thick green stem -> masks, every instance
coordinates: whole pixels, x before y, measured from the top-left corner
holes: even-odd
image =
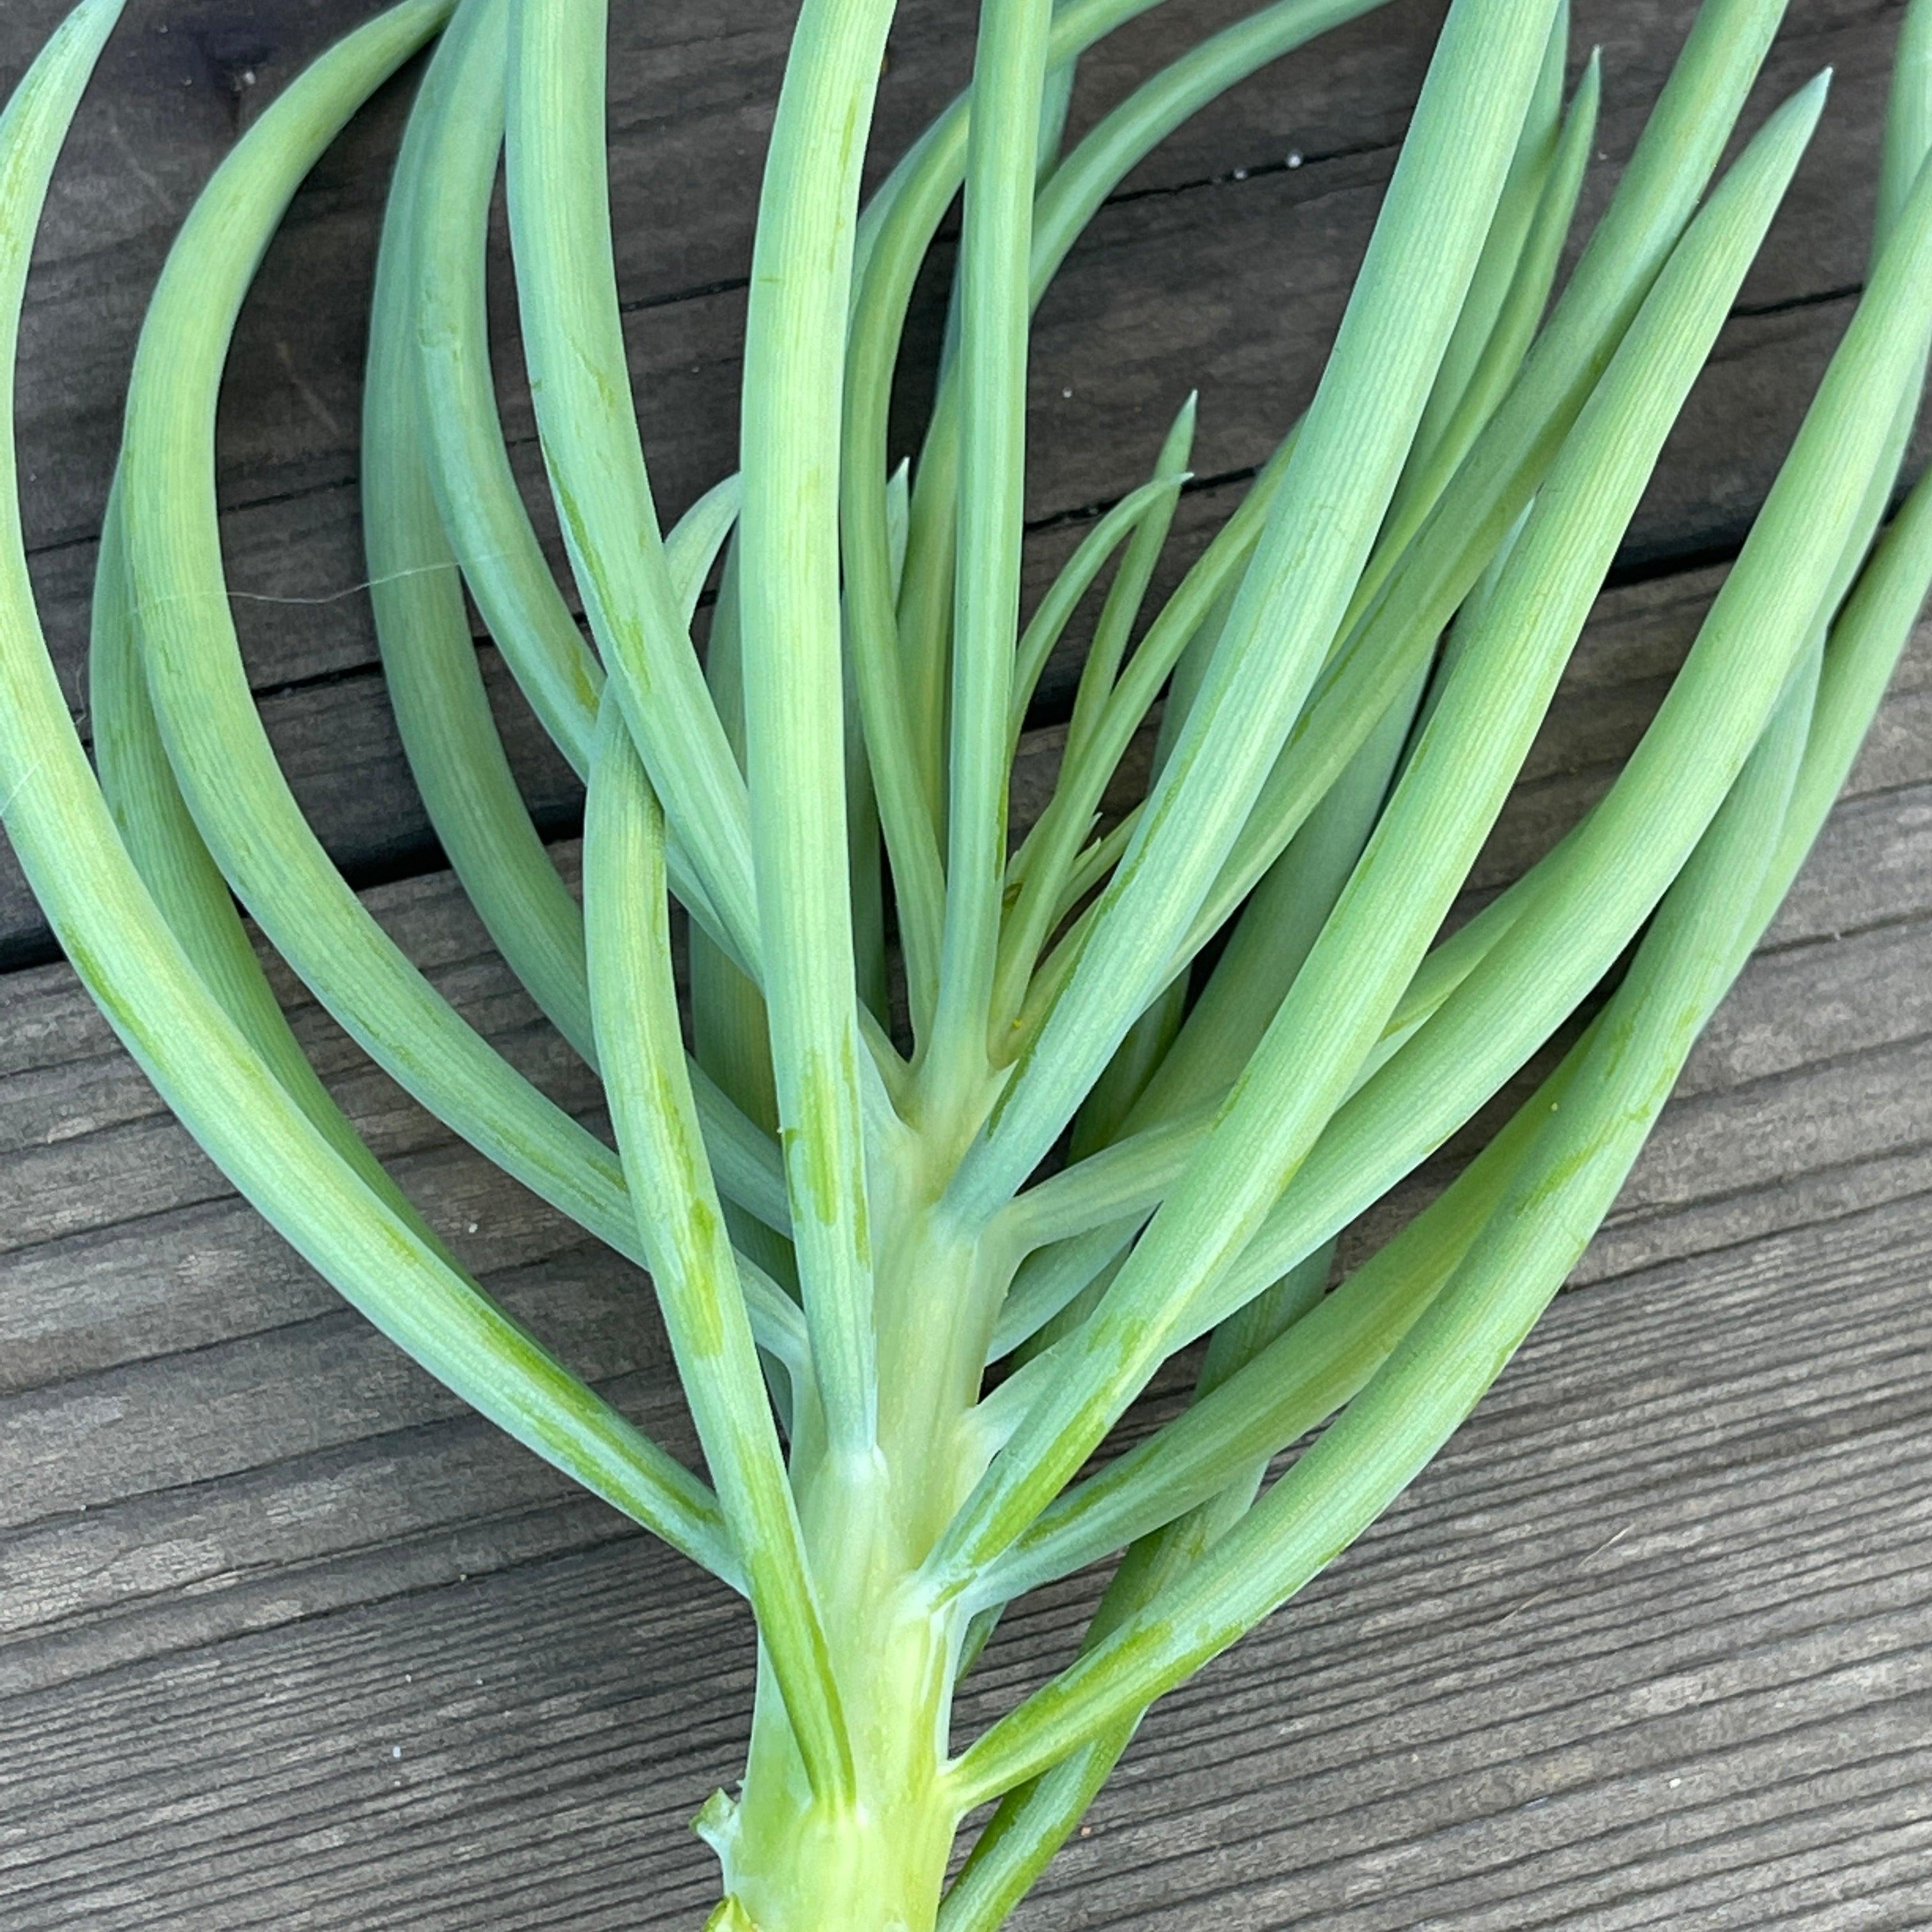
[[[968,1619],[962,1604],[941,1604],[919,1575],[927,1554],[986,1465],[992,1445],[974,1412],[987,1335],[1012,1270],[1012,1252],[964,1246],[933,1206],[944,1164],[928,1160],[926,1143],[910,1138],[875,1170],[874,1199],[883,1237],[878,1255],[880,1386],[877,1456],[862,1460],[839,1455],[812,1406],[796,1418],[791,1458],[801,1524],[851,1748],[854,1785],[848,1800],[830,1802],[814,1793],[770,1659],[762,1656],[750,1756],[740,1798],[714,1798],[698,1822],[722,1863],[729,1900],[719,1924],[780,1932],[929,1932],[959,1816],[945,1774],[951,1700]]]
[[[847,1804],[828,1804],[814,1799],[772,1671],[761,1660],[750,1755],[738,1802],[714,1799],[698,1823],[722,1859],[729,1900],[761,1932],[931,1932],[957,1820],[944,1771],[957,1634],[897,1573],[885,1497],[854,1498],[843,1483],[826,1490],[811,1514],[838,1559],[827,1609],[840,1635],[841,1668],[852,1691],[846,1707],[859,1768],[856,1796]],[[848,1512],[870,1504],[880,1513],[870,1527]]]

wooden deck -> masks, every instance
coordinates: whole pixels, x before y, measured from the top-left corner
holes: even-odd
[[[1376,1930],[1932,1927],[1932,625],[1925,627],[1812,866],[1701,1047],[1610,1229],[1474,1421],[1381,1526],[1261,1632],[1162,1706],[1018,1926]],[[726,1595],[468,1416],[347,1311],[246,1211],[159,1106],[51,949],[10,857],[0,855],[0,1924],[14,1932],[694,1927],[712,1894],[711,1859],[684,1821],[738,1763],[748,1697],[748,1628]],[[1395,0],[1185,130],[1102,213],[1040,317],[1030,571],[1036,586],[1094,512],[1143,475],[1172,407],[1198,382],[1202,428],[1176,550],[1186,556],[1310,390],[1425,58],[1432,8]],[[238,340],[222,446],[230,572],[260,702],[305,805],[349,874],[449,996],[556,1096],[587,1112],[590,1080],[536,1020],[441,871],[389,727],[362,600],[354,512],[356,386],[374,219],[406,92],[391,89],[300,197]],[[1796,0],[1762,99],[1834,64],[1835,93],[1812,154],[1652,491],[1481,878],[1513,877],[1597,791],[1641,728],[1761,495],[1858,289],[1896,0]],[[195,187],[267,98],[372,0],[134,0],[78,127],[30,297],[21,400],[28,535],[62,672],[81,710],[86,599],[127,361],[147,287]],[[640,394],[662,500],[675,509],[727,469],[754,172],[790,10],[767,0],[614,8],[616,226]],[[356,1120],[465,1257],[628,1408],[688,1448],[641,1278],[581,1240],[400,1097],[290,985],[298,1024]],[[1689,0],[1577,0],[1577,40],[1606,49],[1600,202],[1690,16]],[[881,116],[895,152],[963,73],[969,10],[914,0],[894,43]],[[1016,1611],[964,1700],[974,1727],[1071,1644],[1091,1592],[1079,1580]],[[1091,64],[1099,95],[1234,7],[1189,0],[1139,22]],[[506,730],[546,828],[567,841],[578,801],[506,691]],[[10,82],[64,0],[9,0],[0,22],[0,80]],[[1045,681],[1032,754],[1046,759],[1070,688],[1064,663]],[[506,416],[528,464],[528,406],[512,392]]]

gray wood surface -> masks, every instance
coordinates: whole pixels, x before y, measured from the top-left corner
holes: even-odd
[[[1700,1048],[1610,1226],[1570,1291],[1438,1464],[1360,1545],[1292,1606],[1154,1713],[1088,1830],[1016,1923],[1049,1928],[1910,1928],[1932,1926],[1932,626],[1922,628],[1820,850]],[[41,1931],[694,1926],[711,1893],[710,1858],[683,1822],[712,1786],[734,1774],[749,1692],[748,1634],[723,1594],[462,1412],[348,1311],[258,1223],[171,1121],[81,994],[0,853],[0,1927]],[[1030,568],[1036,587],[1094,511],[1138,478],[1187,388],[1202,387],[1203,482],[1189,495],[1176,556],[1184,560],[1306,396],[1419,76],[1433,9],[1397,1],[1240,92],[1153,159],[1103,214],[1042,312]],[[352,507],[357,346],[382,175],[406,95],[377,104],[299,198],[238,342],[222,427],[232,578],[252,674],[298,792],[366,898],[464,1012],[564,1103],[589,1113],[590,1078],[535,1019],[439,863],[408,789],[373,664]],[[1632,532],[1553,713],[1480,868],[1479,891],[1516,874],[1576,816],[1641,730],[1789,436],[1860,274],[1893,0],[1800,0],[1766,83],[1766,101],[1829,61],[1835,97],[1812,155]],[[36,569],[77,714],[84,607],[116,418],[141,302],[172,226],[207,170],[302,59],[373,10],[366,0],[136,0],[77,129],[32,290],[22,391],[27,519]],[[618,9],[613,58],[614,205],[640,399],[667,507],[676,508],[729,461],[731,387],[757,162],[788,9],[754,0]],[[298,1030],[398,1176],[493,1288],[669,1441],[689,1450],[644,1280],[466,1150],[374,1072],[300,989],[284,981]],[[1686,0],[1579,1],[1580,43],[1601,39],[1607,83],[1599,201],[1690,11]],[[1075,1579],[1012,1614],[965,1696],[974,1729],[1065,1654],[1094,1593]],[[967,56],[965,10],[908,7],[882,94],[896,146],[956,85]],[[520,771],[561,838],[578,802],[485,646]],[[1157,10],[1094,64],[1094,100],[1232,5]],[[1049,675],[1029,740],[1021,812],[1040,794],[1069,688],[1066,663]],[[8,80],[60,10],[58,0],[14,0],[0,20],[0,81]],[[1370,1221],[1404,1212],[1454,1163],[1454,1147]],[[529,458],[527,407],[506,381],[506,417]]]

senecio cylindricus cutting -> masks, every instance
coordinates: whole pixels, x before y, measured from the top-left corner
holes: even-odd
[[[432,1374],[544,1459],[743,1595],[760,1646],[748,1761],[698,1813],[721,1866],[726,1932],[978,1932],[999,1924],[1076,1826],[1151,1702],[1268,1616],[1360,1534],[1418,1473],[1497,1376],[1576,1262],[1618,1191],[1701,1028],[1780,904],[1849,770],[1932,578],[1932,490],[1894,506],[1932,332],[1932,3],[1912,0],[1885,136],[1872,266],[1802,428],[1657,715],[1587,814],[1522,878],[1442,937],[1688,392],[1826,104],[1822,74],[1775,109],[1719,175],[1783,0],[1707,0],[1600,218],[1552,301],[1592,153],[1600,74],[1593,57],[1567,92],[1568,22],[1558,0],[1453,0],[1341,326],[1306,410],[1169,595],[1147,609],[1188,470],[1192,398],[1162,440],[1150,477],[1094,524],[1023,623],[1021,567],[1030,314],[1095,211],[1152,146],[1223,91],[1378,0],[1279,0],[1200,42],[1067,140],[1069,91],[1087,50],[1160,0],[982,0],[970,86],[861,201],[861,170],[894,0],[803,0],[772,123],[748,289],[738,469],[661,529],[630,386],[614,272],[603,110],[606,0],[403,0],[296,78],[239,138],[181,229],[154,291],[127,397],[92,614],[91,765],[45,652],[22,544],[10,413],[0,425],[0,796],[7,830],[74,968],[159,1091],[234,1184],[340,1292]],[[230,616],[217,514],[214,422],[231,334],[268,242],[307,172],[374,90],[433,40],[389,193],[370,320],[361,475],[371,598],[400,734],[448,862],[496,944],[558,1033],[602,1076],[615,1146],[541,1094],[461,1019],[369,915],[304,821],[253,704]],[[451,1130],[597,1239],[649,1270],[706,1473],[669,1454],[514,1321],[356,1136],[298,1048],[263,975],[247,914],[368,1055]],[[58,152],[120,0],[82,0],[0,119],[0,355],[10,372],[33,232]],[[1077,1568],[1118,1558],[1078,1654],[977,1736],[956,1738],[955,1693],[1005,1605]],[[580,898],[538,838],[506,761],[480,680],[466,592],[531,707],[587,788]],[[498,415],[483,297],[491,197],[506,183],[522,350],[568,574],[554,573],[514,478]],[[1547,1070],[1448,1190],[1332,1280],[1338,1234],[1534,1059]],[[964,197],[945,349],[922,442],[892,464],[888,406],[916,278]],[[1022,724],[1048,659],[1104,576],[1049,802],[1010,837],[1009,794]],[[1191,1401],[1133,1448],[1095,1459],[1162,1363],[1204,1337]],[[1139,802],[1118,812],[1118,778],[1148,753]],[[992,1807],[949,1880],[962,1820]]]

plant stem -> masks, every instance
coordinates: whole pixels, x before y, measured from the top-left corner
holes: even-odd
[[[785,74],[767,158],[746,320],[739,591],[752,836],[760,943],[788,962],[765,989],[801,1283],[826,1423],[846,1454],[870,1454],[877,1393],[863,1082],[872,1074],[860,1033],[848,842],[836,463],[859,175],[893,0],[806,0]]]
[[[981,14],[965,189],[958,359],[964,425],[959,455],[961,508],[954,616],[946,897],[939,989],[926,1070],[932,1105],[940,1115],[957,1112],[987,1080],[986,1042],[1006,857],[1006,804],[1011,745],[1008,722],[1018,624],[1024,472],[1029,266],[1036,165],[1049,11],[1046,0],[986,0]]]
[[[973,1414],[988,1334],[1011,1264],[998,1252],[962,1246],[934,1202],[944,1165],[909,1135],[874,1168],[880,1390],[876,1456],[867,1460],[838,1454],[820,1418],[806,1408],[794,1429],[791,1463],[800,1520],[853,1752],[855,1788],[849,1802],[828,1804],[812,1792],[770,1658],[762,1658],[751,1754],[740,1800],[713,1799],[699,1826],[718,1851],[731,1898],[762,1932],[924,1932],[932,1926],[958,1814],[944,1777],[949,1713],[968,1616],[964,1606],[939,1603],[919,1576],[926,1555],[985,1465],[992,1445]],[[938,1306],[952,1314],[942,1333],[930,1317]]]

